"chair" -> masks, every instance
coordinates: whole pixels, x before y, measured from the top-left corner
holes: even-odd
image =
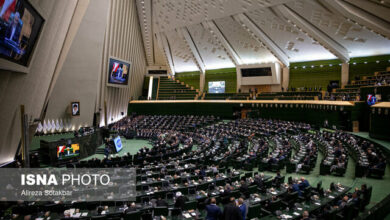
[[[247,217],[248,219],[259,218],[261,214],[261,209],[260,204],[256,204],[256,205],[249,206],[248,211]]]
[[[135,211],[133,212],[129,212],[125,214],[124,215],[124,220],[140,220],[141,218],[141,212],[139,211]]]
[[[106,219],[106,216],[92,216],[91,219]],[[66,219],[68,219],[67,217]]]
[[[257,193],[257,186],[255,185],[251,185],[253,186],[249,186],[248,189],[249,193],[252,194]]]
[[[193,201],[189,201],[185,202],[184,209],[185,210],[195,210],[197,207],[197,201],[195,200]]]
[[[153,216],[166,216],[164,217],[168,216],[169,212],[168,207],[155,207],[153,210]]]
[[[281,209],[281,206],[282,204],[280,199],[278,199],[275,201],[270,202],[269,207],[269,211],[272,213],[276,213],[274,212]]]
[[[181,215],[181,209],[179,208],[175,208],[171,209],[171,216],[173,217],[177,217]]]
[[[264,187],[267,188],[271,188],[272,186],[272,179],[268,180],[264,182]]]
[[[141,219],[144,220],[153,220],[153,218],[151,213],[142,213],[141,215]]]
[[[106,218],[112,220],[120,220],[122,218],[123,214],[121,213],[110,213],[106,215]]]

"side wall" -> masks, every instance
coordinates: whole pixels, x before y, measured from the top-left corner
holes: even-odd
[[[0,129],[2,132],[0,134],[0,164],[13,160],[15,154],[21,137],[20,106],[21,104],[25,105],[25,111],[28,115],[30,120],[40,117],[48,90],[64,44],[64,40],[66,36],[77,4],[77,0],[30,0],[32,4],[45,19],[45,23],[34,51],[33,58],[30,63],[30,70],[28,74],[17,73],[9,71],[0,71]]]
[[[121,113],[127,114],[127,106],[130,98],[135,99],[142,95],[142,89],[144,80],[144,76],[146,72],[146,61],[143,43],[138,17],[136,5],[136,1],[120,0],[110,0],[106,32],[104,46],[100,81],[99,86],[99,98],[95,110],[98,111],[101,109],[101,114],[100,125],[104,125],[104,102],[107,101],[107,111],[108,123],[118,120],[122,117]],[[108,87],[107,84],[108,61],[110,56],[131,62],[129,85],[125,88]]]
[[[101,71],[101,64],[104,38],[109,2],[105,0],[92,0],[89,4],[81,24],[71,46],[52,93],[49,102],[45,120],[61,120],[69,124],[73,125],[76,129],[81,126],[91,126],[93,122],[93,115],[95,110],[99,76]],[[70,115],[69,106],[72,101],[80,101],[80,116],[73,117]]]
[[[184,83],[194,87],[194,89],[199,89],[200,87],[200,73],[199,71],[195,71],[193,72],[189,72],[175,73],[175,79],[179,80]]]
[[[381,71],[385,71],[387,67],[390,67],[390,55],[383,55],[383,56],[361,57],[356,58],[352,58],[349,63],[350,63],[349,72],[349,80],[351,81],[355,79],[355,77],[362,76],[372,75],[375,73],[373,72]]]
[[[326,60],[324,61],[303,62],[295,63],[291,63],[290,68],[290,75],[289,88],[310,87],[314,88],[315,87],[321,87],[324,91],[331,80],[341,80],[341,65],[340,67],[341,62],[338,60]]]

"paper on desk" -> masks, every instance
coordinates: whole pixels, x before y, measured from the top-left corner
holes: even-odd
[[[182,215],[186,218],[191,218],[191,215],[188,213],[186,213]]]

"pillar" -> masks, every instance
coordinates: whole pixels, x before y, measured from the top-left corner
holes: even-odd
[[[284,89],[285,92],[289,86],[289,67],[283,67],[282,72],[282,85],[281,85]]]
[[[341,74],[341,85],[343,89],[344,87],[344,86],[348,84],[349,76],[349,64],[347,63],[342,63]]]

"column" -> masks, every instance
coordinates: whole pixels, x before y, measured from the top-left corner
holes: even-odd
[[[349,76],[349,64],[347,63],[342,63],[341,74],[341,85],[343,89],[344,87],[344,86],[348,84]]]

